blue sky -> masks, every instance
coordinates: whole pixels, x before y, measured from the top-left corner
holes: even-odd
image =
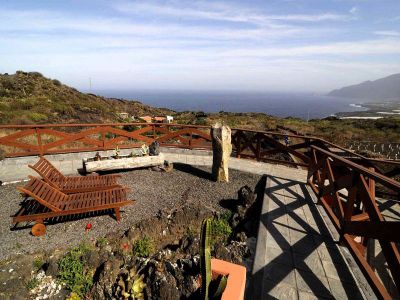
[[[88,90],[90,77],[94,89],[100,90],[165,89],[282,91],[288,92],[307,91],[322,93],[331,89],[400,72],[400,0],[275,0],[253,1],[108,1],[10,1],[0,0],[0,72],[12,73],[17,70],[38,71],[49,77],[56,78],[79,89]]]

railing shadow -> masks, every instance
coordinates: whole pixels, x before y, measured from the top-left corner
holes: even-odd
[[[253,280],[262,280],[262,284],[257,286],[258,290],[249,291],[250,299],[264,299],[273,297],[282,298],[299,297],[299,292],[311,293],[318,297],[337,298],[336,284],[342,284],[344,295],[350,299],[362,299],[362,295],[358,288],[355,280],[337,246],[314,204],[304,183],[286,180],[268,175],[270,187],[264,191],[268,197],[263,201],[268,201],[269,211],[261,216],[260,226],[267,227],[266,253],[267,263],[253,274]]]

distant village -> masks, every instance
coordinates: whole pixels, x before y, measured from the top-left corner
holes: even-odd
[[[120,118],[126,121],[126,120],[134,122],[138,122],[155,123],[172,123],[174,119],[173,116],[168,115],[162,116],[149,116],[149,115],[137,117],[130,115],[126,112],[122,112],[118,114]]]

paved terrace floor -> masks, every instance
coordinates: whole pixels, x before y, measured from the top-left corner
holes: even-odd
[[[352,272],[326,225],[324,220],[311,197],[309,189],[300,176],[296,181],[272,175],[267,177],[264,201],[261,215],[253,273],[253,286],[251,298],[256,299],[363,299],[364,297]]]

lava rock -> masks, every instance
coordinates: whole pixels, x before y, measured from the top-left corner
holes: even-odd
[[[216,243],[215,246],[214,250],[215,254],[215,257],[219,257],[217,258],[223,260],[227,261],[231,261],[231,255],[228,248],[226,247],[221,243]]]
[[[101,266],[101,260],[100,255],[98,251],[89,251],[85,253],[85,261],[87,262],[88,266],[92,268],[97,268],[100,264]]]
[[[46,275],[49,275],[55,278],[58,274],[59,271],[58,266],[58,262],[57,258],[53,257],[51,258],[50,258],[46,264],[46,269],[45,271]]]
[[[246,242],[247,238],[246,234],[244,234],[246,233],[242,231],[242,232],[237,233],[236,236],[236,240],[239,242]]]
[[[240,204],[247,207],[251,206],[254,202],[256,197],[255,194],[249,186],[245,185],[246,186],[241,187],[238,192],[238,199]]]
[[[107,261],[100,267],[101,269],[99,273],[99,278],[93,287],[92,294],[94,300],[109,299],[113,299],[113,286],[120,271],[120,268],[122,264],[122,261],[116,259],[112,259]]]
[[[166,275],[160,283],[159,292],[161,297],[166,300],[172,300],[179,299],[181,295],[176,284],[176,280],[175,279],[171,274],[167,273]]]
[[[151,156],[155,156],[159,155],[160,151],[160,146],[158,142],[159,141],[154,141],[154,143],[153,141],[149,147],[149,155]]]

